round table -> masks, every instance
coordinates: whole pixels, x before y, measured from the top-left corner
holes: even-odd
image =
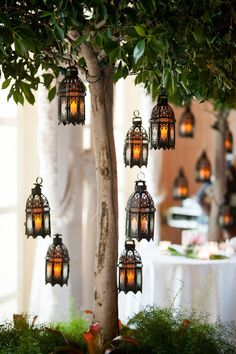
[[[236,292],[236,257],[222,260],[205,260],[191,259],[184,257],[161,254],[156,245],[152,242],[141,241],[136,247],[142,258],[143,268],[143,291],[136,294],[130,292],[125,295],[122,291],[119,295],[119,317],[122,322],[126,323],[130,317],[148,305],[156,305],[162,307],[168,307],[173,306],[189,313],[194,310],[209,314],[209,321],[214,322],[218,318],[226,322],[236,320],[236,308],[235,304]]]

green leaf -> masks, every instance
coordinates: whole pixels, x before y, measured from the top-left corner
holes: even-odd
[[[2,83],[2,89],[6,89],[9,85],[11,81],[11,78],[7,79]]]
[[[215,254],[211,254],[209,258],[212,260],[220,260],[227,259],[230,258],[223,255]]]
[[[19,83],[22,90],[27,100],[30,104],[34,104],[35,100],[34,96],[31,91],[30,85],[22,81]]]
[[[172,254],[170,255],[179,256],[184,256],[184,254],[178,251],[174,248],[172,247],[168,247],[168,251]]]
[[[48,98],[50,102],[51,101],[55,98],[57,90],[56,91],[56,86],[53,87],[53,88],[49,90],[48,94]]]
[[[79,36],[74,43],[74,46],[75,48],[80,46],[84,41],[85,43],[88,37],[87,35],[81,35],[83,36]]]
[[[135,62],[136,62],[143,56],[145,49],[145,39],[144,39],[140,41],[139,41],[136,45],[133,52]]]
[[[44,80],[44,84],[46,88],[49,88],[51,84],[53,79],[54,79],[54,76],[51,74],[47,73],[42,75]]]
[[[114,63],[116,60],[117,59],[120,57],[121,50],[119,46],[113,50],[109,53],[109,61],[110,63]]]
[[[15,90],[13,93],[13,97],[15,102],[17,103],[21,103],[23,106],[24,102],[24,98],[22,94],[19,90]]]
[[[145,37],[146,35],[146,30],[145,26],[139,25],[138,25],[134,26],[134,27],[136,31],[141,37]]]
[[[56,38],[62,41],[64,40],[64,32],[62,28],[55,23],[55,31],[54,29],[55,36]]]

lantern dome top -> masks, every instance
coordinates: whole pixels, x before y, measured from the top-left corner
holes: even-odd
[[[174,122],[176,121],[174,112],[170,105],[168,103],[168,97],[165,92],[164,88],[162,88],[162,92],[161,93],[158,97],[157,103],[152,110],[151,117],[149,121],[151,122],[154,121],[165,121],[165,120]]]
[[[119,264],[117,265],[132,265],[132,264],[139,267],[142,267],[142,262],[140,254],[139,254],[135,248],[135,241],[131,239],[127,239],[125,242],[125,248],[121,254],[119,260]]]
[[[133,193],[130,196],[127,203],[126,210],[126,211],[135,212],[138,210],[142,210],[145,212],[155,212],[156,210],[153,200],[151,196],[147,190],[145,181],[141,180],[137,180],[135,183],[135,189]]]

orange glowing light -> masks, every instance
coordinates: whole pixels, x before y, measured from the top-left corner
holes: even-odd
[[[210,170],[207,168],[202,168],[201,170],[200,168],[199,175],[201,179],[209,179],[210,177]]]
[[[33,217],[35,228],[36,231],[40,231],[42,228],[42,208],[37,208],[33,209]]]
[[[167,140],[168,130],[166,126],[162,126],[161,129],[160,133],[161,131],[161,139],[163,140]]]
[[[225,149],[228,151],[232,149],[232,145],[230,140],[226,139],[224,143]]]
[[[133,157],[135,161],[136,159],[136,161],[140,159],[140,154],[141,152],[140,145],[134,145],[133,150]]]
[[[225,225],[229,225],[231,222],[231,216],[229,215],[224,215],[223,217],[224,223]]]
[[[70,104],[70,111],[73,116],[75,116],[77,113],[77,101],[76,100],[72,100]]]
[[[181,126],[181,132],[184,133],[192,133],[193,129],[193,125],[189,122],[190,123],[183,123]]]
[[[148,222],[146,216],[147,215],[143,215],[141,218],[141,231],[145,233],[148,227]]]
[[[177,188],[176,192],[178,196],[186,196],[188,194],[188,190],[186,186],[181,186],[177,187]]]
[[[134,286],[135,282],[135,269],[133,268],[130,269],[130,267],[127,271],[127,282],[129,286]]]
[[[125,269],[122,269],[120,275],[120,282],[122,286],[122,288],[125,284]]]

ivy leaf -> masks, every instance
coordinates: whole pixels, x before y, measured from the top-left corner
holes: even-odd
[[[145,49],[145,39],[144,39],[140,41],[136,44],[136,45],[133,52],[135,62],[136,62],[141,58],[144,53]]]
[[[57,90],[56,91],[56,86],[53,87],[53,88],[49,90],[48,94],[48,98],[50,102],[51,101],[55,98]]]
[[[9,85],[11,81],[11,78],[7,79],[2,83],[2,89],[6,89]]]

